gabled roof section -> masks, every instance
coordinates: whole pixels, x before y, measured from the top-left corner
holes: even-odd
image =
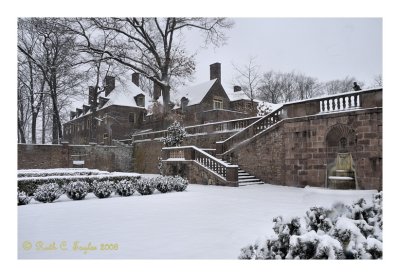
[[[182,89],[170,97],[174,100],[172,101],[179,106],[182,98],[185,97],[189,100],[188,105],[189,106],[199,104],[207,94],[210,90],[217,80],[218,79],[214,79],[194,86],[188,87],[186,87]]]
[[[141,94],[145,95],[145,109],[150,105],[152,100],[151,96],[144,92],[138,87],[129,79],[122,79],[115,78],[115,87],[106,97],[104,92],[101,93],[100,96],[109,99],[105,105],[101,109],[114,105],[131,107],[135,107],[144,108],[137,105],[135,99],[137,95]]]

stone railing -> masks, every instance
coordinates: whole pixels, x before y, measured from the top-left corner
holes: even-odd
[[[184,128],[188,134],[197,134],[218,132],[229,131],[240,130],[245,128],[260,118],[261,117],[252,117],[248,118],[245,118],[233,120],[216,122],[198,125],[188,126]],[[167,130],[160,130],[162,131],[146,132],[147,133],[134,134],[131,139],[134,141],[142,140],[159,138],[167,136]]]
[[[240,142],[252,137],[264,130],[268,128],[281,120],[283,111],[283,106],[275,110],[262,118],[251,124],[247,127],[241,131],[235,134],[224,141],[216,142],[216,153],[221,154],[227,151],[232,147]]]
[[[201,149],[194,146],[184,146],[182,147],[166,147],[162,148],[163,156],[163,160],[170,161],[184,161],[182,160],[190,161],[194,161],[216,174],[228,182],[238,182],[238,165],[230,165],[221,160],[218,159]]]
[[[327,96],[287,103],[276,109],[269,114],[261,118],[227,139],[216,143],[216,154],[220,155],[232,149],[234,146],[251,138],[275,124],[286,118],[291,118],[334,112],[346,111],[363,108],[367,108],[382,107],[382,88],[372,89]]]

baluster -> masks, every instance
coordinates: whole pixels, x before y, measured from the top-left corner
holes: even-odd
[[[344,108],[343,101],[343,97],[341,97],[339,98],[340,110],[343,110]]]
[[[333,108],[334,111],[338,109],[337,106],[337,98],[335,98],[332,100]]]
[[[359,103],[358,99],[359,95],[355,95],[354,98],[354,105],[355,107],[359,107]]]
[[[350,105],[353,109],[355,106],[355,96],[352,96],[350,97],[351,101],[351,105]]]

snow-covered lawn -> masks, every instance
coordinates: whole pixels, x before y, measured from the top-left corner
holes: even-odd
[[[241,248],[272,233],[272,218],[278,215],[289,216],[302,216],[309,207],[319,205],[330,207],[334,203],[338,201],[349,204],[363,196],[369,202],[374,191],[345,191],[308,188],[304,189],[269,185],[246,186],[237,188],[199,185],[189,185],[185,192],[158,193],[148,196],[141,196],[137,193],[130,197],[113,196],[107,199],[97,199],[93,194],[89,194],[84,201],[71,201],[64,195],[53,204],[41,204],[32,200],[31,204],[18,207],[18,258],[97,258],[170,259],[237,259]],[[118,250],[101,250],[101,244],[118,244]],[[86,252],[73,247],[75,246],[92,248]],[[116,246],[102,245],[111,248]]]

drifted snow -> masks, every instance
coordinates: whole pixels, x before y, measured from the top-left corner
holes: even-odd
[[[308,208],[315,206],[331,207],[333,203],[340,201],[348,205],[362,197],[370,199],[375,191],[339,191],[297,188],[267,185],[257,185],[234,188],[214,186],[189,185],[186,192],[157,193],[149,196],[141,196],[136,192],[132,197],[123,197],[113,196],[107,199],[97,199],[91,192],[83,201],[71,201],[64,195],[53,204],[43,204],[33,201],[28,205],[18,207],[18,258],[119,258],[166,259],[170,258],[193,259],[237,259],[242,247],[273,234],[273,218],[279,215],[284,217],[303,216]],[[70,250],[64,251],[26,251],[21,247],[24,241],[53,243],[60,243],[65,240]],[[118,243],[119,251],[90,251],[86,255],[81,251],[71,251],[72,245],[76,241],[82,244]],[[369,241],[371,246],[377,242]]]

